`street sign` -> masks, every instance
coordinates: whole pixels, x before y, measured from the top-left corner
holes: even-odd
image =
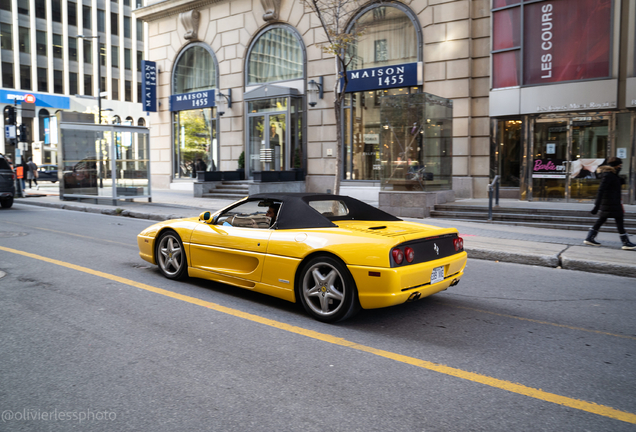
[[[157,82],[158,76],[156,62],[142,60],[142,98],[143,110],[147,112],[157,112]]]
[[[36,106],[35,102],[27,102],[25,101],[21,102],[21,109],[22,107],[21,114],[22,118],[34,118],[35,116],[35,106]],[[31,95],[26,95],[29,96],[33,96]]]
[[[16,126],[14,125],[5,125],[5,138],[8,139],[15,139],[16,137]]]

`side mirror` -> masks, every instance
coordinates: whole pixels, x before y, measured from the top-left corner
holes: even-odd
[[[206,223],[210,223],[211,219],[212,221],[212,216],[210,212],[208,211],[201,213],[199,217],[199,220]]]

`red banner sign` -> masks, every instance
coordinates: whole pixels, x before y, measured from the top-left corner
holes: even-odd
[[[524,84],[527,85],[610,77],[611,22],[612,0],[552,0],[524,5]]]

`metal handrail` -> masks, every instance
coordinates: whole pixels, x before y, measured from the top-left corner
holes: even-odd
[[[495,204],[498,208],[499,204],[499,175],[496,175],[493,180],[492,183],[488,184],[489,209],[488,214],[488,221],[492,221],[493,218],[492,213],[493,206],[492,202],[493,196],[493,185],[495,189]]]

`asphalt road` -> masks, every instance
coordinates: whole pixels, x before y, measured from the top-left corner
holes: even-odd
[[[202,280],[170,281],[138,256],[135,237],[150,221],[19,205],[0,211],[0,430],[21,431],[116,430],[197,431],[633,431],[636,423],[636,287],[630,278],[470,259],[465,277],[457,287],[417,302],[380,310],[366,311],[343,323],[331,326],[312,320],[296,305],[244,290]]]

